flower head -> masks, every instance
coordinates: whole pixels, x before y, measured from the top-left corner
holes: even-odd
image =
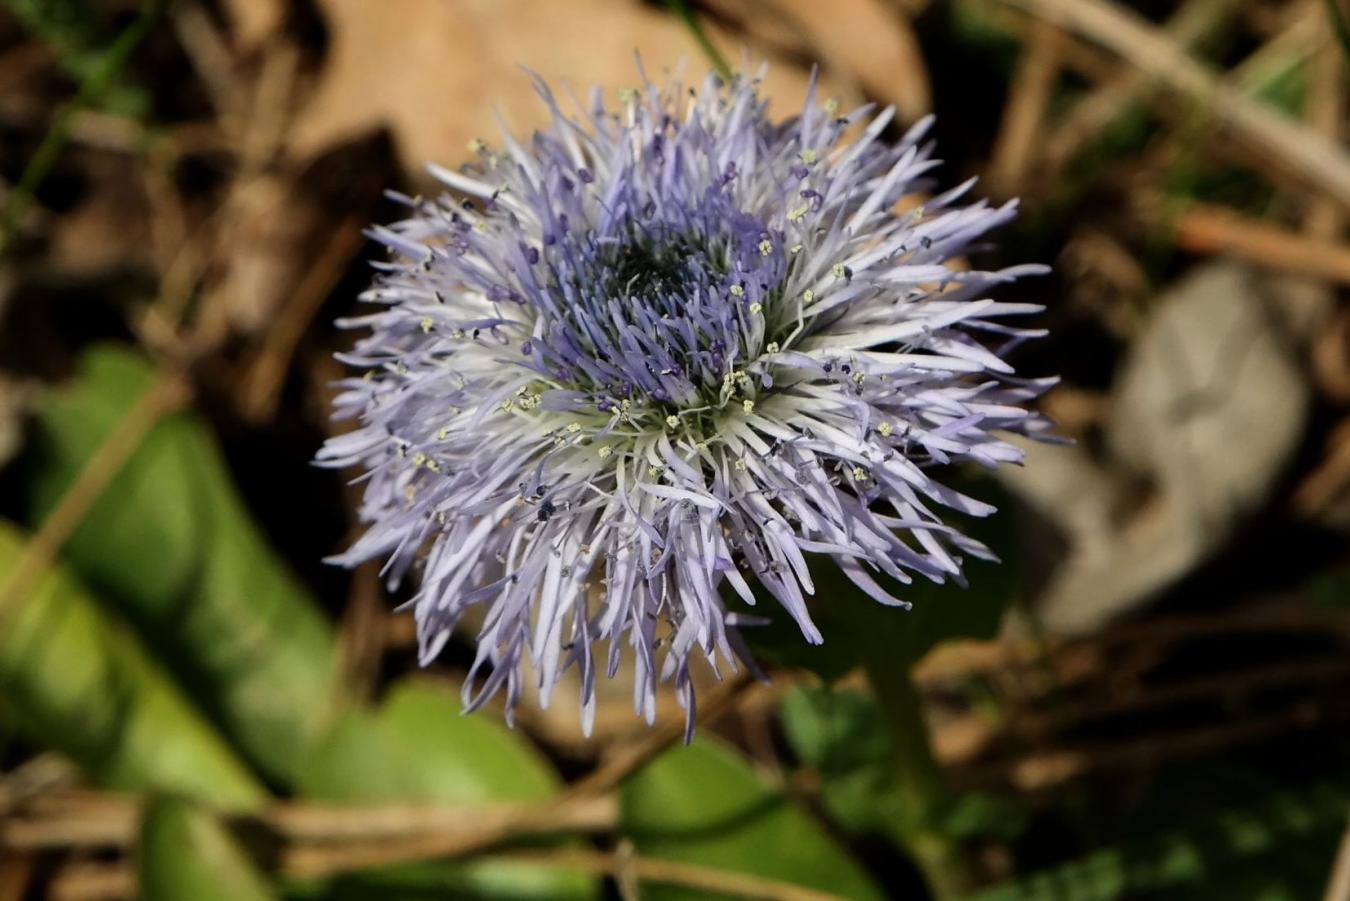
[[[658,681],[672,680],[692,722],[694,657],[735,669],[741,646],[722,588],[755,605],[757,582],[812,644],[823,640],[810,616],[808,554],[829,554],[859,587],[881,603],[905,606],[891,591],[915,578],[960,580],[963,556],[989,556],[983,546],[942,523],[942,507],[985,516],[992,508],[944,486],[931,475],[938,465],[974,462],[991,468],[1022,456],[999,432],[1037,432],[1045,423],[1024,405],[1051,383],[1014,378],[1003,352],[1035,332],[1002,323],[1040,307],[985,299],[985,289],[1041,267],[972,273],[947,265],[979,236],[1014,216],[1014,206],[957,205],[970,183],[916,205],[901,202],[928,187],[923,178],[934,166],[922,121],[893,144],[883,139],[893,112],[840,115],[810,94],[800,116],[775,124],[751,81],[709,77],[696,90],[645,84],[606,109],[598,90],[574,117],[538,82],[553,122],[524,146],[507,134],[499,150],[474,141],[475,161],[457,171],[431,170],[456,196],[404,199],[412,216],[371,234],[392,252],[364,299],[380,309],[343,324],[371,329],[344,361],[367,372],[345,381],[335,411],[360,426],[325,445],[320,461],[367,471],[362,514],[370,528],[340,560],[348,564],[383,557],[391,581],[420,566],[415,609],[423,661],[436,657],[465,613],[480,606],[477,656],[464,691],[469,709],[506,687],[508,714],[532,671],[544,704],[564,669],[581,669],[583,723],[590,728],[597,670],[614,676],[631,648],[636,708],[651,720]]]

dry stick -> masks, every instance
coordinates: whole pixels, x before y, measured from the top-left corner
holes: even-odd
[[[1042,138],[1049,101],[1060,72],[1060,48],[1062,32],[1047,22],[1039,21],[1035,25],[1023,51],[1009,91],[1002,121],[989,168],[989,180],[994,190],[1005,195],[1015,194],[1031,167]]]
[[[842,896],[744,873],[668,860],[583,850],[560,849],[555,851],[522,851],[481,856],[478,860],[560,869],[577,870],[619,878],[625,872],[639,879],[684,887],[713,894],[766,901],[843,901]],[[135,872],[128,864],[120,862],[111,864],[85,864],[62,880],[60,898],[64,901],[87,901],[130,898],[136,894]],[[288,875],[302,875],[288,870]]]
[[[281,803],[270,807],[261,818],[266,824],[285,838],[298,843],[370,842],[426,834],[443,835],[454,832],[477,832],[495,821],[512,823],[517,835],[565,831],[592,832],[612,827],[619,817],[619,802],[613,794],[579,799],[565,807],[549,802],[527,805],[517,803],[490,805],[419,805],[409,804],[376,806],[342,805],[307,802]]]
[[[1307,704],[1264,716],[1247,717],[1237,722],[1197,729],[1180,730],[1127,741],[1120,741],[1038,752],[1022,757],[969,768],[962,780],[971,787],[1009,782],[1021,791],[1042,792],[1097,771],[1154,767],[1163,761],[1207,755],[1233,746],[1255,742],[1296,729],[1310,728],[1322,717],[1322,711]]]
[[[48,891],[48,901],[118,901],[135,898],[138,893],[137,877],[133,867],[123,862],[105,863],[86,861],[67,864],[54,877]]]
[[[668,860],[577,849],[559,849],[543,851],[518,851],[482,856],[478,860],[527,863],[534,865],[587,871],[617,878],[621,871],[627,870],[641,880],[676,885],[705,892],[749,899],[765,899],[769,901],[844,901],[842,896],[807,888],[794,884],[738,872]]]
[[[164,375],[142,394],[80,471],[75,480],[66,490],[55,508],[27,543],[17,563],[0,586],[0,630],[4,627],[6,619],[34,588],[107,486],[121,470],[159,419],[182,406],[189,394],[186,384],[177,375]]]
[[[1012,724],[1018,732],[1029,734],[1045,734],[1124,713],[1140,713],[1192,702],[1238,698],[1259,690],[1332,682],[1350,677],[1350,659],[1338,656],[1309,660],[1300,660],[1227,672],[1144,689],[1135,694],[1066,702],[1053,712],[1022,714]]]
[[[1126,68],[1114,78],[1101,84],[1077,103],[1046,142],[1044,154],[1051,171],[1058,171],[1121,115],[1146,98],[1150,90],[1150,80],[1147,74],[1137,69]],[[1189,0],[1168,19],[1164,31],[1180,48],[1192,49],[1227,20],[1237,0]]]
[[[314,264],[310,266],[292,294],[289,302],[274,325],[266,331],[262,344],[245,371],[240,405],[246,416],[255,421],[266,419],[274,413],[284,379],[299,341],[363,240],[362,217],[350,217],[340,224]]]
[[[1341,840],[1327,888],[1323,897],[1323,901],[1350,901],[1350,826],[1348,826]]]
[[[1310,83],[1305,112],[1310,125],[1334,144],[1341,144],[1342,125],[1346,112],[1347,103],[1344,76],[1344,61],[1338,48],[1332,41],[1325,41],[1313,56],[1309,69]],[[1343,229],[1345,217],[1342,211],[1322,197],[1315,195],[1311,201],[1305,219],[1305,231],[1312,237],[1328,240],[1335,240]],[[1321,8],[1324,24],[1330,26],[1330,10]]]
[[[430,831],[381,839],[361,838],[322,844],[305,844],[285,849],[281,856],[281,868],[287,875],[304,878],[324,878],[383,865],[466,855],[500,843],[511,838],[566,832],[610,832],[618,826],[620,811],[617,797],[609,796],[576,800],[566,804],[553,803],[524,808],[486,809],[455,817],[446,817]]]
[[[365,840],[337,848],[298,848],[284,856],[284,869],[297,875],[326,876],[387,864],[467,855],[493,846],[520,835],[560,831],[610,831],[617,823],[617,805],[610,796],[614,788],[628,775],[682,737],[684,724],[674,720],[658,725],[633,748],[622,751],[549,803],[531,808],[463,818],[458,829],[373,843]],[[700,709],[699,720],[705,723],[717,717],[737,696],[750,679],[742,673],[718,686]]]
[[[654,758],[683,736],[685,725],[678,719],[670,719],[663,723],[659,723],[638,742],[627,748],[621,749],[586,776],[571,785],[559,800],[564,804],[570,799],[603,794],[613,790],[622,780]],[[700,724],[713,721],[738,698],[740,694],[752,681],[748,673],[742,672],[719,684],[699,708],[698,717]]]
[[[1242,94],[1236,87],[1227,84],[1209,68],[1197,62],[1165,34],[1139,16],[1104,0],[1003,0],[1010,4],[1101,45],[1157,79],[1171,90],[1189,98],[1229,128],[1233,135],[1286,168],[1313,190],[1324,192],[1345,207],[1350,209],[1350,156],[1312,128]]]
[[[281,802],[256,813],[240,814],[229,821],[235,825],[263,828],[300,849],[309,848],[322,856],[326,873],[332,867],[327,861],[373,843],[465,835],[503,824],[516,836],[561,832],[604,832],[616,825],[620,806],[613,794],[577,800],[561,810],[555,803],[475,805],[343,805],[307,802]],[[138,797],[104,792],[72,792],[38,799],[0,820],[0,849],[26,851],[84,848],[129,848],[135,841],[142,809]]]
[[[1313,238],[1272,225],[1264,220],[1240,214],[1216,205],[1195,204],[1182,211],[1173,223],[1177,245],[1190,252],[1205,254],[1230,254],[1264,267],[1280,270],[1296,275],[1350,284],[1350,248],[1338,242]]]

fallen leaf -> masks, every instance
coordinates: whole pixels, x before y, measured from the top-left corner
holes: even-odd
[[[912,122],[931,112],[931,85],[921,49],[908,18],[893,5],[871,0],[840,0],[826,5],[812,0],[710,0],[717,16],[735,23],[756,45],[779,56],[815,60],[837,83],[832,91],[845,105],[856,104],[866,96],[896,106],[901,122]]]
[[[1081,448],[1030,446],[1025,467],[1005,475],[1011,487],[1067,534],[1071,550],[1036,602],[1042,623],[1054,632],[1073,635],[1089,631],[1151,599],[1222,547],[1240,525],[1261,508],[1299,442],[1307,413],[1309,387],[1275,315],[1286,302],[1276,295],[1278,284],[1261,281],[1248,267],[1222,261],[1200,267],[1163,296],[1115,383],[1107,434],[1112,459],[1098,462]],[[1142,478],[1152,487],[1151,495],[1139,504],[1137,486]],[[1132,508],[1122,522],[1115,517]]]
[[[308,157],[330,146],[383,127],[391,129],[404,168],[419,177],[430,160],[453,166],[467,155],[466,144],[477,136],[491,141],[499,131],[494,111],[515,131],[523,134],[546,121],[546,110],[535,93],[526,68],[540,74],[556,87],[570,86],[583,97],[593,83],[603,87],[611,101],[617,91],[639,81],[634,54],[654,80],[683,62],[687,81],[698,80],[708,66],[692,36],[672,15],[659,8],[628,0],[577,0],[567,3],[528,3],[523,0],[383,0],[318,0],[332,39],[321,82],[291,136],[291,152]],[[771,67],[762,90],[779,116],[789,115],[805,96],[808,71],[782,62]],[[722,48],[731,61],[742,57],[735,47]]]

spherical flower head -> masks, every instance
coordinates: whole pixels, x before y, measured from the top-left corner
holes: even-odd
[[[921,121],[893,144],[884,139],[893,111],[839,113],[811,91],[799,116],[780,123],[769,120],[755,80],[707,78],[697,89],[644,83],[607,108],[598,90],[570,116],[542,81],[536,86],[553,119],[525,145],[505,133],[499,148],[473,141],[474,161],[457,170],[431,169],[452,192],[434,200],[403,197],[411,217],[371,233],[392,252],[363,298],[379,310],[342,324],[370,329],[342,359],[365,374],[343,381],[335,412],[359,426],[324,445],[321,463],[363,468],[365,534],[339,560],[347,565],[382,558],[391,583],[419,568],[415,610],[422,660],[435,658],[460,620],[477,607],[477,655],[463,689],[468,710],[506,688],[508,718],[528,677],[536,680],[543,705],[565,669],[579,667],[583,727],[593,723],[597,671],[612,677],[631,659],[635,709],[651,722],[659,682],[671,680],[693,726],[693,662],[701,656],[717,673],[749,663],[736,628],[752,620],[729,610],[724,590],[764,613],[791,616],[807,642],[822,642],[806,602],[814,590],[806,555],[829,554],[857,586],[882,604],[907,606],[891,592],[918,578],[960,581],[964,556],[989,557],[987,549],[942,522],[943,508],[987,516],[992,508],[945,486],[932,476],[954,463],[994,467],[1022,456],[1000,433],[1033,433],[1046,424],[1025,405],[1052,381],[1016,379],[1003,354],[1034,332],[1004,323],[1041,307],[987,299],[985,290],[1041,267],[978,273],[950,265],[973,241],[1014,215],[1014,205],[958,204],[972,183],[917,203],[934,162]]]

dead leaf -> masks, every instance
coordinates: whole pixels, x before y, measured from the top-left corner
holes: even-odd
[[[453,166],[467,155],[466,144],[477,136],[491,141],[498,132],[494,109],[514,131],[525,132],[545,122],[545,111],[532,87],[525,66],[557,85],[571,85],[584,97],[591,84],[599,84],[611,99],[617,90],[638,82],[634,53],[654,79],[683,61],[688,80],[700,77],[708,65],[687,30],[664,10],[631,0],[576,0],[566,3],[531,3],[524,0],[318,0],[332,39],[321,82],[291,137],[291,151],[302,158],[384,126],[392,131],[403,167],[420,178],[429,160]],[[778,115],[788,115],[804,98],[808,73],[798,65],[772,65],[763,90]],[[737,61],[742,54],[733,46],[722,47],[727,58]]]
[[[780,55],[817,61],[839,86],[835,92],[846,105],[860,103],[864,94],[882,102],[896,106],[901,122],[912,122],[931,112],[931,86],[920,46],[907,17],[893,5],[871,0],[837,0],[827,4],[814,0],[710,0],[718,16],[733,21],[757,44]]]
[[[1036,602],[1042,622],[1054,632],[1072,634],[1087,632],[1151,599],[1222,547],[1238,527],[1266,503],[1279,473],[1301,440],[1310,390],[1279,325],[1280,299],[1248,267],[1222,261],[1201,267],[1163,296],[1114,386],[1107,438],[1114,458],[1106,463],[1091,458],[1082,448],[1030,447],[1026,467],[1005,474],[1012,487],[1065,532],[1072,548]],[[1140,478],[1153,485],[1146,503],[1131,502]],[[1123,523],[1115,518],[1133,506]]]

